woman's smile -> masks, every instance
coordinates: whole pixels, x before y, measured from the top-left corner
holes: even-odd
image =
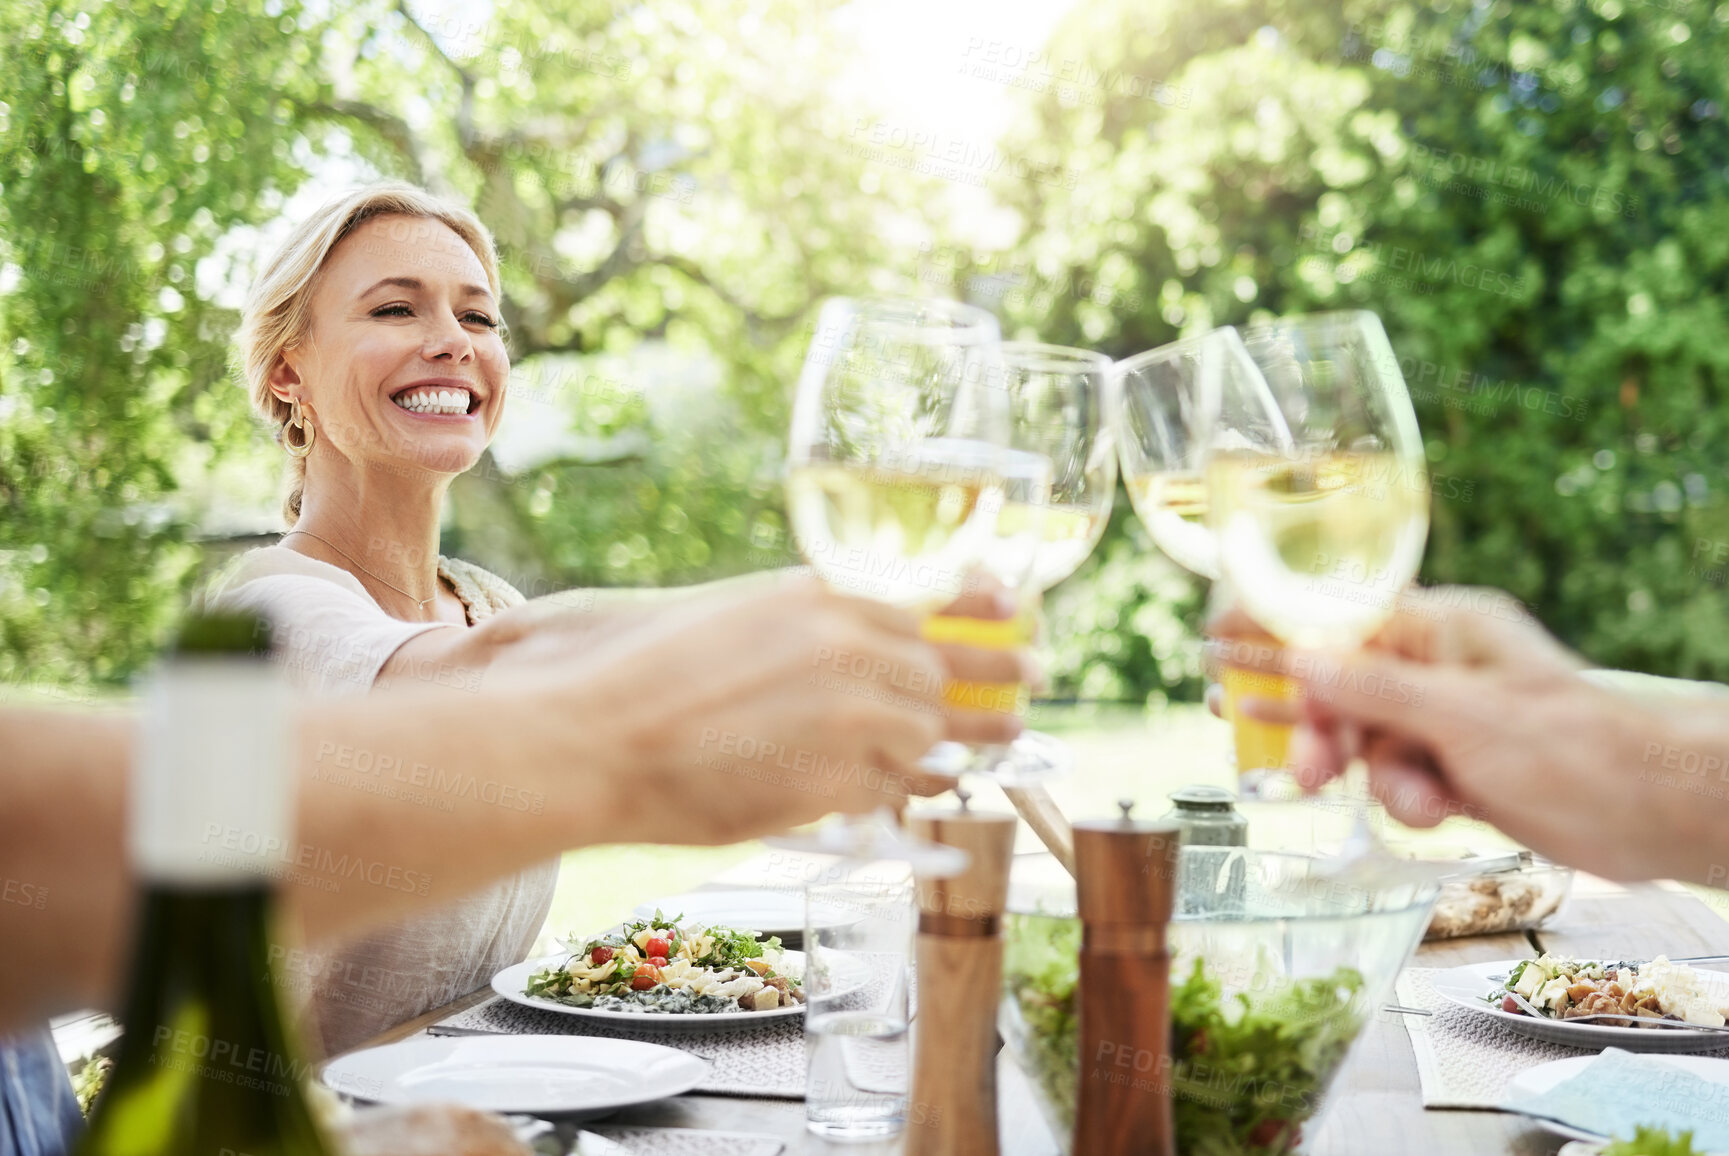
[[[448,378],[434,378],[415,382],[396,391],[391,395],[392,402],[399,408],[418,417],[448,418],[455,417],[461,418],[478,414],[484,402],[484,395],[467,382]]]

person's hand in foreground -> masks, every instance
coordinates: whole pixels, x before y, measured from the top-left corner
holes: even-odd
[[[696,600],[593,645],[495,665],[468,691],[428,686],[304,703],[300,711],[298,846],[284,850],[279,887],[312,941],[437,906],[567,848],[606,843],[725,843],[780,831],[836,811],[863,813],[934,786],[916,774],[917,759],[943,735],[999,737],[1019,723],[946,716],[941,699],[944,665],[908,614],[826,592],[808,580],[743,597]],[[111,1002],[131,921],[135,886],[124,847],[126,791],[136,727],[127,713],[0,710],[0,880],[24,881],[35,903],[0,902],[0,1034],[56,1012]]]
[[[569,613],[548,613],[493,652],[488,661],[496,671],[529,670],[543,662],[563,660],[576,650],[597,654],[617,645],[628,646],[726,607],[750,608],[748,621],[712,654],[685,653],[669,661],[663,675],[670,700],[685,694],[704,695],[748,668],[749,658],[767,656],[775,645],[803,646],[796,664],[781,669],[788,713],[813,696],[823,706],[806,716],[815,730],[797,746],[811,760],[820,747],[844,743],[855,712],[883,707],[914,715],[921,728],[909,740],[916,753],[886,737],[891,746],[866,765],[892,774],[897,791],[931,795],[953,787],[952,778],[914,774],[918,757],[939,741],[1006,744],[1022,732],[1023,720],[1006,710],[964,708],[943,700],[943,684],[958,680],[995,685],[1040,681],[1041,673],[1027,651],[921,641],[918,618],[909,612],[831,592],[811,577],[785,573],[769,585],[698,593],[677,602],[615,616],[598,628]],[[816,608],[852,617],[894,640],[884,652],[881,638],[868,649],[861,638],[828,645],[798,639],[806,614]],[[999,585],[983,581],[938,612],[945,616],[1005,620],[1014,614],[1013,597]]]
[[[1580,676],[1581,664],[1505,594],[1470,587],[1410,591],[1381,633],[1362,651],[1322,654],[1281,649],[1239,611],[1226,609],[1209,624],[1213,661],[1291,676],[1302,688],[1300,705],[1249,698],[1243,709],[1269,721],[1297,721],[1289,763],[1303,788],[1317,790],[1360,754],[1369,767],[1372,788],[1394,817],[1412,826],[1432,826],[1453,814],[1485,819],[1525,844],[1565,862],[1614,878],[1675,876],[1721,883],[1729,839],[1722,835],[1729,813],[1729,709],[1709,699],[1672,706],[1603,689]]]

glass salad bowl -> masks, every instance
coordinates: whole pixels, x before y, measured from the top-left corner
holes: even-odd
[[[1184,847],[1178,873],[1175,915],[1171,927],[1172,1088],[1177,1150],[1185,1156],[1281,1156],[1295,1151],[1365,1023],[1388,998],[1397,975],[1420,942],[1439,889],[1433,881],[1365,889],[1342,883],[1325,860],[1232,847]],[[1079,1073],[1075,1003],[1081,935],[1073,883],[1049,855],[1016,857],[1005,921],[1005,990],[998,1023],[1011,1054],[1034,1088],[1039,1106],[1062,1151],[1069,1154]]]

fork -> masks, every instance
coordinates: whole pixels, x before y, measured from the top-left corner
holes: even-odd
[[[1520,1008],[1533,1017],[1553,1023],[1583,1023],[1606,1020],[1632,1021],[1642,1028],[1648,1026],[1673,1030],[1677,1029],[1710,1032],[1729,1032],[1729,1026],[1696,1025],[1682,1021],[1636,1016],[1625,1013],[1601,1013],[1558,1020],[1541,1012],[1524,997],[1510,990],[1506,990],[1505,994],[1514,1000]],[[1620,1026],[1632,1026],[1624,1021]]]

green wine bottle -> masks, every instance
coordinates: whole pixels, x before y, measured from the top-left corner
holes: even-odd
[[[307,1106],[302,1083],[310,1076],[280,1012],[271,951],[274,902],[271,872],[281,866],[293,831],[295,775],[288,689],[263,655],[263,622],[243,614],[194,617],[182,631],[174,654],[150,682],[130,793],[130,853],[142,890],[120,1051],[79,1150],[84,1156],[325,1156],[332,1152]]]

